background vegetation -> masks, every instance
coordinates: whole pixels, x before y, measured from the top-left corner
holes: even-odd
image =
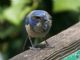
[[[7,60],[12,57],[16,55],[21,52],[22,52],[23,47],[24,43],[25,39],[26,41],[27,36],[24,26],[24,20],[26,15],[27,17],[27,14],[33,10],[37,9],[44,10],[45,10],[51,14],[53,18],[53,22],[52,26],[53,25],[49,33],[49,36],[48,37],[52,36],[67,28],[72,25],[79,21],[80,7],[80,0],[1,0],[0,3],[0,60]],[[27,39],[26,48],[25,50],[29,48],[28,47],[30,46],[30,44]]]

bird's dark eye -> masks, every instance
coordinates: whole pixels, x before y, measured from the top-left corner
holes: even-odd
[[[34,18],[39,19],[41,18],[37,16]]]
[[[35,20],[41,19],[41,17],[35,16],[33,16],[33,19],[37,19]]]

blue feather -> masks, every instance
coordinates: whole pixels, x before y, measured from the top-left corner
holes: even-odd
[[[41,17],[45,16],[45,12],[42,10],[35,10],[35,12],[33,14],[36,16],[40,16]]]
[[[32,17],[33,16],[37,16],[41,17],[45,16],[45,11],[41,10],[34,10],[33,12],[29,17],[29,24],[34,27],[36,25],[38,21],[37,20],[33,20]]]
[[[29,18],[29,24],[34,27],[37,23],[37,21],[32,19],[33,18]]]

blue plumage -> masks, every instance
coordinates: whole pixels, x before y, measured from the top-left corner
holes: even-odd
[[[45,16],[45,11],[41,10],[34,10],[30,16],[29,17],[29,24],[32,24],[30,25],[35,26],[38,21],[37,21],[33,19],[32,20],[32,16],[43,17],[44,17],[45,21],[47,18],[46,14]]]
[[[45,16],[45,12],[47,11],[39,10],[34,10],[32,14],[32,15],[39,16]]]
[[[36,25],[38,21],[34,20],[36,19],[29,18],[29,23],[30,25],[35,27],[35,25]]]
[[[48,12],[47,12],[43,10],[35,10],[33,11],[29,14],[25,20],[26,23],[25,24],[26,30],[28,34],[29,38],[30,41],[32,46],[33,46],[31,39],[31,37],[36,38],[44,38],[48,33],[51,27],[52,23],[51,17]]]

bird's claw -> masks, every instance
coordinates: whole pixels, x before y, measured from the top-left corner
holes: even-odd
[[[29,48],[32,50],[40,50],[40,48],[32,47]]]

